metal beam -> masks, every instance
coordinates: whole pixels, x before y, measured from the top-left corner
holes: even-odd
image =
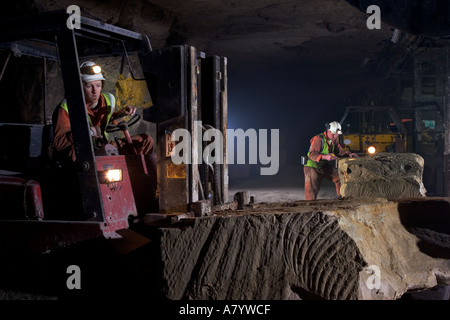
[[[108,24],[104,23],[81,16],[80,23],[81,21],[81,29],[75,30],[78,35],[78,33],[82,34],[87,33],[95,34],[102,37],[126,40],[132,40],[132,39],[141,41],[144,40],[144,36],[142,34],[125,29]]]
[[[89,126],[83,90],[79,70],[79,62],[74,33],[67,28],[62,28],[58,34],[57,39],[61,63],[61,69],[64,81],[65,94],[68,106],[70,120],[75,149],[77,170],[81,192],[85,218],[94,221],[104,221],[104,214],[99,187],[92,142],[89,132]]]
[[[444,145],[444,194],[446,197],[450,197],[450,51],[447,47],[446,52],[446,70],[447,74],[446,81],[446,86],[447,88],[444,99],[445,103],[444,116],[445,114],[444,123],[445,132]]]

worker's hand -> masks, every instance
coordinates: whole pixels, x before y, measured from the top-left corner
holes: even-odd
[[[331,154],[326,154],[328,155],[322,155],[322,158],[323,160],[332,161],[337,159],[337,157]]]
[[[101,130],[99,126],[91,126],[90,128],[91,136],[95,137],[96,138],[102,138],[102,135]]]
[[[136,112],[136,108],[132,106],[126,106],[123,110],[122,108],[123,114],[124,115],[134,115]]]
[[[355,153],[351,153],[350,152],[349,157],[353,158],[360,157]]]

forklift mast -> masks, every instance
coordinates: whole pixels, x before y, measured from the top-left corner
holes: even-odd
[[[212,205],[222,204],[228,200],[228,174],[226,162],[227,97],[226,74],[227,62],[226,58],[215,56],[205,57],[204,53],[190,46],[176,46],[151,52],[144,62],[144,72],[148,80],[151,96],[156,102],[154,107],[145,110],[144,119],[157,123],[158,183],[160,213],[168,213],[185,212],[189,210],[189,204],[202,200],[210,200]],[[220,130],[224,136],[223,164],[214,164],[212,172],[206,163],[201,166],[194,164],[202,162],[202,154],[196,151],[204,149],[198,140],[202,141],[203,130],[211,127]],[[188,130],[192,134],[191,163],[175,165],[171,158],[170,145],[171,135],[175,130],[180,128]],[[203,129],[199,132],[195,130],[196,123],[201,122]]]

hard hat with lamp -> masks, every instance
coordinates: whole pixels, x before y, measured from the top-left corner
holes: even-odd
[[[101,72],[102,70],[100,66],[91,61],[85,61],[87,62],[83,62],[80,66],[80,70],[81,78],[83,82],[89,82],[98,80],[102,80],[102,81],[106,80]]]

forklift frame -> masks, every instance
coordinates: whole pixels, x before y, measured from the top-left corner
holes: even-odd
[[[141,49],[147,47],[147,51],[151,51],[151,46],[149,40],[146,36],[117,27],[101,23],[81,16],[81,29],[69,29],[66,24],[69,15],[65,12],[51,12],[38,15],[0,20],[0,29],[5,31],[0,34],[0,42],[15,42],[24,39],[31,39],[35,42],[41,43],[41,49],[36,45],[30,46],[28,41],[17,47],[22,53],[53,59],[60,62],[66,98],[70,115],[70,120],[76,155],[79,168],[78,175],[84,210],[87,220],[103,222],[105,218],[102,205],[92,141],[89,135],[89,127],[83,89],[79,73],[79,52],[86,49],[78,45],[77,38],[82,37],[92,39],[102,44],[114,41],[122,42],[126,41],[132,45],[134,50]],[[49,46],[51,38],[55,39],[56,49],[53,53]],[[111,54],[119,54],[119,51],[114,52],[114,46]]]
[[[76,165],[84,216],[79,221],[33,220],[0,220],[0,249],[11,247],[23,247],[33,250],[44,251],[51,247],[58,246],[104,235],[111,236],[116,230],[108,228],[101,196],[99,180],[93,146],[89,131],[89,126],[83,90],[79,70],[79,57],[89,58],[91,56],[99,57],[101,53],[107,52],[107,56],[121,55],[136,51],[140,56],[147,54],[152,50],[149,38],[144,35],[86,18],[81,16],[81,29],[69,29],[66,24],[69,15],[63,11],[56,11],[27,16],[9,18],[0,20],[0,48],[14,51],[21,54],[54,60],[59,62],[61,69],[67,103],[70,116],[70,121],[76,156]]]
[[[157,124],[157,136],[155,140],[158,155],[165,154],[167,134],[179,127],[191,130],[196,120],[204,119],[205,125],[214,127],[226,133],[227,125],[227,91],[226,58],[214,56],[205,58],[205,54],[187,45],[153,51],[148,36],[81,16],[80,28],[68,28],[66,23],[70,16],[63,10],[0,20],[0,48],[32,56],[58,61],[60,65],[69,112],[76,157],[76,166],[84,217],[78,221],[32,220],[0,220],[0,249],[11,246],[19,246],[41,251],[53,247],[101,236],[111,236],[116,230],[109,228],[101,193],[96,160],[92,143],[79,68],[79,57],[87,59],[92,58],[121,56],[128,59],[128,53],[137,53],[145,78],[137,79],[131,69],[132,79],[146,81],[150,96],[158,103],[144,111],[143,119]],[[163,156],[157,160],[158,191],[160,199],[159,210],[164,214],[182,214],[189,210],[189,205],[199,200],[210,200],[212,205],[225,203],[228,197],[228,171],[226,162],[215,170],[211,181],[206,170],[202,170],[196,165],[186,165],[186,177],[182,180],[169,178],[167,172],[169,158]],[[203,99],[206,108],[201,109],[202,85],[205,92]],[[205,69],[205,76],[200,71],[202,65]],[[224,157],[228,155],[224,143]],[[212,199],[208,199],[209,192],[213,192]]]

